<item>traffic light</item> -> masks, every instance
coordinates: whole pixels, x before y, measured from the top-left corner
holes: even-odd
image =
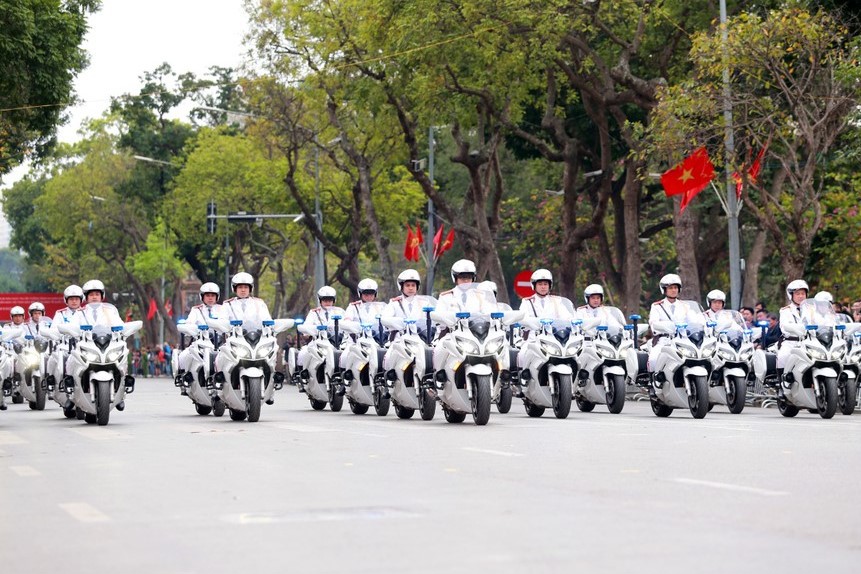
[[[209,234],[215,234],[217,221],[214,217],[217,215],[217,211],[215,202],[210,201],[207,205],[207,230]]]

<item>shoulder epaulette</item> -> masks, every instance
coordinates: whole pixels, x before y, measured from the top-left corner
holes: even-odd
[[[440,293],[440,296],[445,295],[447,295],[453,293],[454,290],[452,289]]]
[[[654,302],[653,305],[658,305],[662,304],[665,300],[666,299],[661,299],[661,300]]]
[[[395,297],[390,299],[390,302],[394,302],[401,301],[403,298],[403,296],[397,296]]]
[[[582,305],[577,308],[577,310],[586,309],[589,307],[586,305]]]
[[[349,304],[351,305],[360,305],[361,303],[361,301],[354,301]]]
[[[785,306],[780,309],[781,311],[787,309],[791,309],[791,305],[786,305],[788,306]]]

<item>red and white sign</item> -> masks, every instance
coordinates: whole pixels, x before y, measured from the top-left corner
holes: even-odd
[[[20,306],[24,308],[26,317],[29,318],[27,312],[29,305],[35,302],[41,302],[46,308],[45,317],[52,318],[57,311],[66,307],[62,293],[0,293],[0,322],[4,323],[9,321],[11,308],[15,306]]]
[[[525,270],[517,274],[514,279],[514,292],[522,299],[528,297],[534,294],[534,291],[530,280],[533,271],[529,270]]]

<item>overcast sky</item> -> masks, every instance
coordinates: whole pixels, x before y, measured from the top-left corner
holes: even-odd
[[[243,57],[242,39],[248,27],[242,0],[148,0],[144,2],[132,2],[128,0],[103,0],[102,9],[89,18],[89,30],[83,46],[90,55],[90,64],[75,81],[75,90],[82,104],[69,109],[70,122],[58,130],[59,141],[71,142],[79,139],[77,132],[84,119],[98,117],[109,105],[111,96],[138,92],[143,72],[150,71],[166,61],[176,73],[191,72],[202,77],[211,66],[238,67]],[[3,177],[3,188],[10,185],[26,174],[26,167],[22,167]],[[5,247],[8,238],[0,231],[0,247]]]

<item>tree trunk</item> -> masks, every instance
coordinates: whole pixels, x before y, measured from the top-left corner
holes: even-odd
[[[754,306],[759,297],[758,290],[758,283],[760,267],[762,263],[769,254],[771,250],[767,248],[767,239],[768,235],[765,230],[759,230],[755,238],[749,253],[745,261],[744,284],[742,296],[742,305],[752,307]]]
[[[642,258],[639,238],[640,200],[642,185],[633,166],[628,166],[624,194],[624,226],[625,255],[622,264],[624,289],[623,310],[626,315],[639,312],[641,304],[642,283]]]
[[[675,240],[679,270],[679,274],[683,283],[680,298],[688,300],[701,301],[701,290],[696,255],[696,242],[697,238],[696,223],[693,212],[689,210],[682,214],[679,213],[680,200],[678,196],[674,200],[675,222]]]

